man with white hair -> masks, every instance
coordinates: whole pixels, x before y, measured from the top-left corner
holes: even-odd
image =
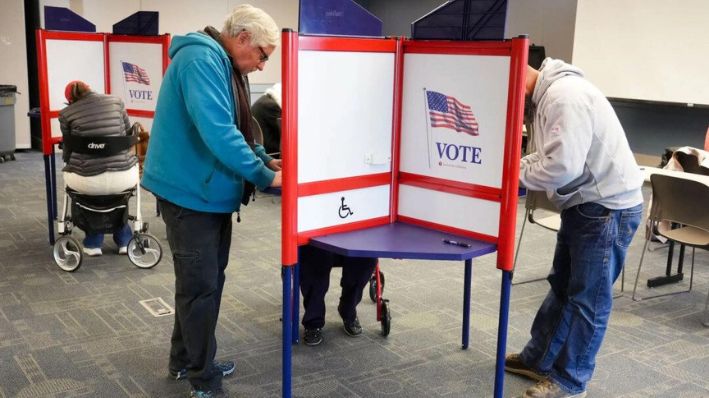
[[[255,144],[251,128],[250,97],[247,74],[263,68],[278,44],[279,30],[272,18],[262,10],[248,5],[239,5],[227,18],[221,32],[209,26],[202,31],[174,37],[169,52],[172,61],[165,73],[157,103],[150,144],[147,152],[142,185],[157,196],[159,208],[166,225],[167,238],[173,255],[175,278],[175,316],[169,363],[169,377],[176,379],[188,379],[191,385],[190,397],[227,397],[222,387],[222,377],[234,373],[235,365],[233,361],[215,362],[217,346],[215,334],[232,234],[232,212],[238,212],[241,204],[247,204],[255,185],[261,188],[281,186],[280,161],[269,157],[262,146]]]

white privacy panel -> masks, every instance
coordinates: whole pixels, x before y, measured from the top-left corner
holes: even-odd
[[[492,236],[498,236],[499,224],[500,204],[495,202],[416,187],[402,184],[399,188],[399,196],[398,211],[399,215],[453,227]]]
[[[390,185],[380,186],[308,196],[298,198],[298,232],[313,230],[381,217],[389,216]]]
[[[393,109],[394,54],[388,53],[317,51],[300,51],[298,62],[298,179],[299,183],[373,174],[391,171],[391,152]]]
[[[402,105],[401,157],[400,171],[498,188],[502,186],[502,176],[510,65],[510,58],[499,56],[429,54],[406,54],[404,58],[404,75]]]
[[[57,118],[51,118],[50,121],[51,133],[51,137],[60,137],[62,136],[59,119]]]
[[[49,97],[49,109],[55,111],[63,109],[66,105],[64,90],[67,84],[74,80],[80,80],[86,82],[95,92],[105,93],[104,70],[104,46],[102,41],[63,40],[49,39],[46,42],[47,69]],[[54,128],[51,133],[55,135]]]
[[[126,108],[130,109],[154,111],[162,79],[163,51],[163,44],[148,43],[109,42],[109,47],[111,94],[119,97],[124,101]]]

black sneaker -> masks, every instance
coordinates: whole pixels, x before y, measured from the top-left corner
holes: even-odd
[[[357,337],[362,334],[363,329],[362,328],[357,317],[355,317],[355,318],[352,322],[348,322],[344,320],[343,321],[343,328],[346,334],[351,337]]]
[[[547,379],[548,375],[539,372],[523,363],[520,354],[515,353],[507,355],[505,359],[505,371],[523,376],[531,379],[537,381],[542,381]]]
[[[229,396],[226,391],[220,388],[213,390],[201,390],[193,387],[190,389],[189,396],[191,398],[228,398]]]
[[[316,346],[322,343],[323,339],[322,335],[321,328],[308,329],[306,327],[303,340],[307,346]]]
[[[233,374],[235,370],[235,361],[227,361],[219,362],[215,361],[214,364],[215,367],[222,372],[223,377]],[[183,368],[178,370],[169,369],[169,378],[176,380],[184,380],[187,376],[187,368]]]

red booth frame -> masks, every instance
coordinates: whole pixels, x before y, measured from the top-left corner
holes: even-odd
[[[35,33],[37,52],[38,73],[40,93],[40,116],[42,135],[42,147],[44,162],[48,220],[48,234],[50,246],[54,244],[54,221],[57,215],[57,198],[56,179],[55,146],[62,142],[62,137],[52,137],[51,128],[51,119],[59,117],[59,110],[50,109],[48,69],[46,46],[47,40],[61,40],[94,41],[103,43],[104,70],[103,71],[105,92],[111,94],[110,78],[111,74],[109,44],[113,42],[157,44],[162,45],[162,70],[163,76],[169,63],[168,50],[170,42],[170,35],[148,36],[117,35],[106,33],[70,32],[66,31],[50,31],[38,28]],[[154,117],[154,111],[150,111],[126,108],[128,115],[139,117],[150,118]]]
[[[511,40],[478,42],[442,41],[419,41],[400,38],[357,38],[302,36],[287,28],[282,34],[283,56],[282,78],[283,84],[282,141],[283,174],[282,203],[283,329],[283,397],[291,397],[291,345],[296,342],[298,324],[293,324],[293,318],[299,306],[298,273],[294,271],[297,265],[297,248],[316,236],[369,228],[399,221],[432,229],[470,237],[497,245],[497,268],[502,271],[500,309],[494,397],[502,397],[504,381],[504,362],[514,250],[524,103],[525,81],[529,41],[525,35]],[[503,168],[501,188],[496,188],[407,173],[399,170],[402,109],[404,53],[510,56],[510,68]],[[298,116],[298,50],[393,53],[395,57],[392,136],[392,165],[391,172],[298,184],[297,136]],[[499,229],[496,237],[397,215],[399,184],[411,185],[500,203]],[[384,185],[391,185],[389,217],[381,217],[313,230],[297,232],[298,197]]]

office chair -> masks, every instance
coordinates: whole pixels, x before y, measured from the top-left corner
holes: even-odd
[[[513,269],[516,269],[516,265],[526,224],[527,222],[538,225],[548,230],[555,232],[559,231],[561,220],[559,211],[548,199],[545,192],[528,190],[525,202],[525,217],[521,228],[514,259]],[[512,283],[514,285],[522,284],[545,280],[546,276]],[[553,213],[550,215],[546,215],[540,218],[535,218],[535,212],[538,208]]]
[[[258,144],[263,146],[265,141],[264,142],[264,137],[263,130],[260,124],[256,118],[252,115],[252,126],[254,141]],[[280,152],[276,152],[272,153],[268,153],[269,156],[277,158],[280,157]],[[279,123],[280,125],[280,118],[278,118]]]
[[[254,138],[255,143],[260,145],[264,145],[264,140],[263,131],[259,123],[256,118],[252,116],[252,131]],[[273,196],[272,200],[275,200],[275,197],[280,196],[282,191],[280,187],[276,188],[268,187],[261,191],[262,192]],[[280,152],[277,153],[269,153],[268,155],[272,157],[280,156]]]
[[[636,299],[636,292],[641,269],[649,241],[647,237],[642,253],[634,285],[632,297],[634,301],[672,295],[691,291],[693,283],[695,248],[709,250],[709,212],[704,211],[709,200],[709,186],[697,181],[669,175],[653,174],[651,178],[653,201],[649,217],[652,224],[658,226],[658,233],[669,240],[692,247],[692,261],[690,275],[690,282],[688,290],[667,293]],[[705,312],[709,306],[709,293],[708,293]],[[670,223],[661,223],[665,221]]]
[[[551,203],[547,197],[545,192],[527,190],[525,202],[525,217],[521,228],[514,259],[513,267],[516,271],[516,265],[527,220],[532,224],[538,225],[548,230],[555,232],[559,231],[561,220],[559,211],[554,204]],[[524,153],[529,154],[535,151],[534,140],[534,132],[532,120],[531,108],[525,108],[525,123],[524,125],[527,136],[526,147]],[[547,276],[512,283],[512,285],[517,285],[545,280]],[[540,218],[535,218],[535,210],[539,209],[553,213],[550,215],[545,215]]]
[[[255,143],[260,144],[258,145],[263,145],[264,142],[263,131],[260,125],[260,124],[256,118],[252,116],[251,121],[252,119],[252,131]]]

